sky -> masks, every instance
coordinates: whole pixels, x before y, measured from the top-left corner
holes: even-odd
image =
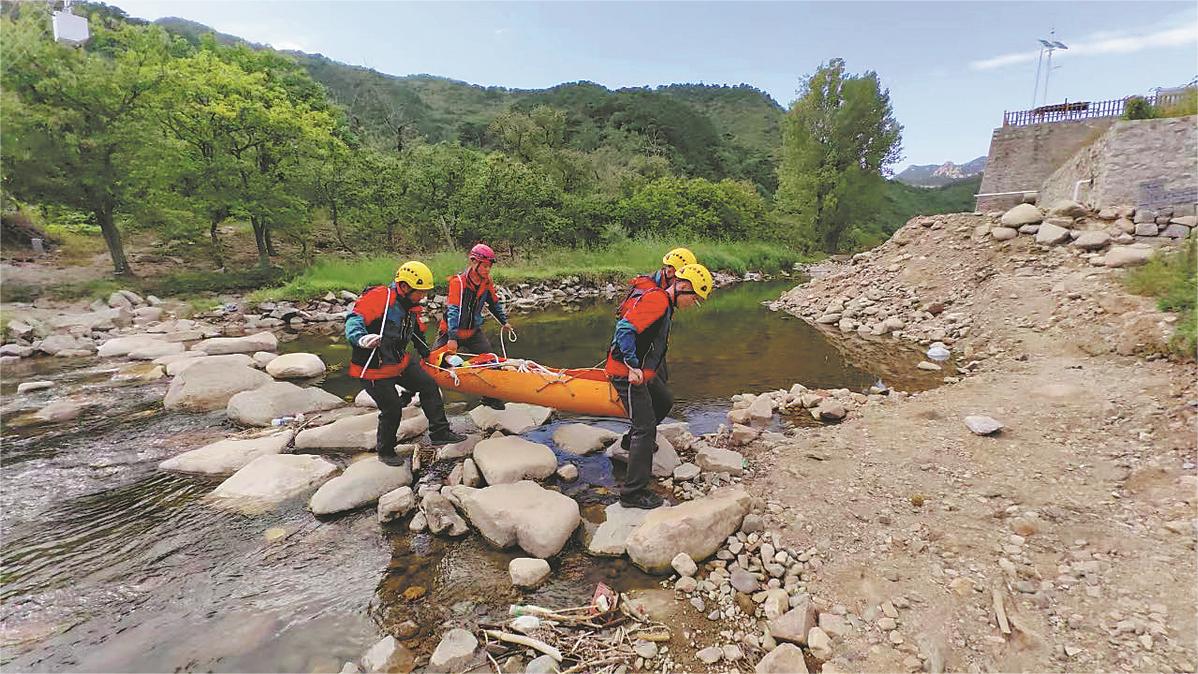
[[[891,94],[896,117],[904,127],[902,168],[909,164],[961,163],[987,153],[992,130],[1001,124],[1003,111],[1031,108],[1042,39],[1051,37],[1070,48],[1054,53],[1047,101],[1112,99],[1188,83],[1198,75],[1198,2],[1171,2],[401,2],[336,0],[111,0],[130,15],[151,20],[170,15],[190,19],[257,43],[323,54],[332,59],[396,75],[427,73],[478,84],[522,88],[541,88],[586,79],[612,88],[688,82],[754,85],[785,106],[795,99],[803,78],[831,57],[845,58],[849,72],[876,71]],[[1043,105],[1043,73],[1036,102]]]

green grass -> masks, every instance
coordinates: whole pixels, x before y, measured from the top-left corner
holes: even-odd
[[[1190,239],[1182,250],[1168,253],[1160,252],[1145,265],[1132,270],[1124,281],[1131,292],[1157,298],[1158,309],[1179,313],[1179,319],[1171,346],[1177,354],[1188,359],[1193,359],[1198,345],[1198,312],[1195,305],[1198,294],[1198,277],[1195,272],[1198,265],[1198,241]]]
[[[635,240],[593,249],[548,249],[508,258],[500,251],[501,259],[492,272],[497,283],[507,284],[544,281],[573,276],[592,282],[622,281],[636,274],[654,270],[661,266],[661,256],[677,243],[657,240]],[[366,287],[390,281],[397,266],[405,260],[390,256],[355,259],[322,259],[283,286],[263,289],[250,294],[249,301],[288,300],[303,300],[342,290],[357,292]],[[699,242],[691,245],[699,260],[713,270],[740,273],[748,271],[774,271],[791,268],[795,262],[806,261],[799,252],[769,242]],[[458,251],[441,251],[434,254],[416,257],[432,267],[440,291],[444,291],[446,278],[465,266],[465,254]]]

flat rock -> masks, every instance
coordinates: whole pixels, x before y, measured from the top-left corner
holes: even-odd
[[[496,410],[483,406],[476,407],[469,412],[469,416],[478,428],[484,431],[499,430],[509,434],[517,435],[526,432],[543,424],[549,419],[553,412],[551,408],[521,403],[507,403],[504,410]]]
[[[537,586],[547,578],[551,571],[549,563],[543,559],[529,558],[514,558],[509,563],[509,573],[513,586],[520,588],[532,588]]]
[[[169,410],[208,411],[226,408],[231,398],[236,394],[255,389],[273,381],[267,374],[248,366],[237,363],[205,359],[191,365],[172,380],[164,399],[164,407]]]
[[[1017,228],[1022,225],[1031,224],[1037,224],[1043,221],[1044,217],[1043,213],[1035,206],[1030,204],[1019,204],[1003,214],[1001,221],[1003,226]]]
[[[726,472],[736,477],[743,473],[744,463],[744,456],[736,451],[706,446],[699,450],[696,456],[696,461],[699,467],[705,471],[719,473]]]
[[[261,351],[273,352],[278,350],[278,339],[272,332],[262,332],[242,337],[219,337],[202,340],[191,347],[192,350],[204,352],[210,355],[232,354],[236,353],[251,354]]]
[[[685,422],[675,422],[659,424],[657,428],[658,434],[665,437],[675,448],[687,446],[693,439],[689,424]]]
[[[732,570],[729,581],[733,588],[742,593],[750,595],[758,591],[759,587],[759,582],[751,573],[741,568],[737,567]]]
[[[325,373],[326,369],[325,363],[319,356],[309,353],[287,353],[272,359],[265,367],[266,372],[276,379],[295,379],[316,377]]]
[[[802,649],[790,643],[781,643],[763,657],[757,664],[754,670],[755,674],[807,674],[808,671]]]
[[[97,354],[102,357],[123,357],[136,350],[163,344],[161,335],[145,334],[140,334],[112,338],[107,340],[98,347]],[[182,351],[186,349],[178,349]]]
[[[151,344],[144,345],[132,350],[128,354],[128,358],[135,360],[153,360],[157,358],[165,356],[182,354],[187,350],[183,343],[173,342],[157,341]]]
[[[1145,263],[1151,258],[1153,251],[1151,247],[1139,245],[1113,247],[1107,252],[1103,262],[1105,267],[1118,268],[1141,265]]]
[[[248,513],[263,512],[290,498],[314,488],[330,478],[338,470],[335,465],[318,456],[294,454],[272,454],[258,457],[223,482],[207,497],[217,505],[232,508]]]
[[[563,425],[555,429],[552,438],[557,447],[566,452],[577,455],[586,455],[602,449],[620,436],[611,430],[579,423]]]
[[[41,422],[54,423],[58,423],[75,419],[82,413],[83,405],[71,400],[57,400],[47,405],[33,414],[34,418]]]
[[[163,470],[210,475],[231,475],[261,456],[280,454],[286,447],[291,435],[288,431],[255,438],[243,439],[232,438],[221,440],[181,454],[161,462],[158,467]]]
[[[977,435],[984,436],[996,433],[1004,427],[1002,423],[988,416],[980,415],[972,415],[964,417],[964,422],[971,432]]]
[[[671,561],[671,566],[681,577],[693,577],[698,571],[697,563],[685,552],[680,552]]]
[[[997,227],[990,230],[990,234],[995,240],[1002,241],[1010,240],[1016,238],[1019,233],[1017,229],[1008,227]]]
[[[350,450],[355,449],[368,450],[376,448],[378,417],[377,411],[364,414],[357,414],[340,419],[325,425],[300,431],[296,436],[295,445],[296,449],[329,450]],[[420,408],[405,408],[397,435],[400,442],[421,436],[428,428],[428,421]]]
[[[387,523],[405,516],[417,506],[415,496],[410,486],[402,486],[380,496],[377,505],[377,518],[380,523]]]
[[[674,506],[658,508],[649,512],[643,524],[634,531],[627,541],[627,554],[638,567],[650,573],[660,574],[669,572],[672,559],[682,551],[697,561],[703,560],[715,553],[726,538],[737,530],[743,517],[749,510],[750,498],[747,492],[737,489],[716,491],[707,496]]]
[[[689,481],[694,479],[699,476],[702,470],[697,464],[687,462],[680,465],[674,470],[672,476],[675,481]]]
[[[464,671],[474,658],[474,653],[478,645],[476,637],[470,632],[461,628],[455,628],[450,630],[444,635],[431,655],[428,666],[428,671],[433,672],[455,673]]]
[[[659,432],[656,439],[656,450],[653,455],[652,470],[652,476],[663,478],[671,477],[675,468],[682,463],[673,445],[664,435]],[[628,462],[628,451],[623,449],[618,440],[612,443],[606,451],[606,455],[612,459],[624,463]]]
[[[288,382],[278,382],[272,381],[260,387],[235,394],[229,399],[226,409],[227,416],[232,420],[243,425],[256,426],[270,426],[272,419],[280,417],[332,409],[346,404],[341,398],[321,389],[313,387],[300,387]]]
[[[1183,239],[1188,238],[1191,232],[1191,228],[1180,224],[1171,224],[1161,230],[1159,234],[1161,236],[1176,239]]]
[[[1069,230],[1063,227],[1054,224],[1044,223],[1040,227],[1035,236],[1036,243],[1051,245],[1058,244],[1070,240]]]
[[[310,499],[309,506],[314,515],[326,515],[354,509],[376,503],[382,495],[401,487],[410,485],[413,478],[409,465],[391,466],[384,464],[375,456],[367,458],[353,463],[340,475],[324,483]]]
[[[847,411],[843,404],[831,399],[825,399],[811,412],[814,419],[821,421],[837,421],[841,420],[847,415]]]
[[[1072,243],[1073,246],[1085,250],[1098,250],[1104,248],[1110,244],[1111,239],[1110,235],[1105,232],[1099,231],[1084,231]]]
[[[620,557],[626,553],[626,541],[633,531],[643,523],[648,511],[641,509],[624,507],[617,502],[605,507],[605,521],[601,523],[589,535],[589,540],[585,540],[587,552],[591,555],[605,557]]]
[[[43,381],[30,381],[18,383],[17,393],[20,394],[41,390],[48,389],[54,386],[54,382],[42,380]]]
[[[435,460],[437,461],[458,459],[472,456],[474,450],[477,445],[482,439],[482,435],[478,434],[470,434],[461,442],[445,445],[437,449],[435,455]]]
[[[543,479],[553,475],[557,468],[557,460],[551,449],[545,445],[514,436],[505,436],[480,441],[474,448],[473,458],[487,483],[493,485],[513,483],[526,479]]]
[[[447,490],[447,496],[462,510],[469,521],[488,542],[500,548],[506,548],[517,545],[532,556],[546,558],[556,555],[564,546],[581,521],[578,504],[571,498],[560,493],[548,490],[531,481],[522,481],[512,484],[503,484],[477,489],[462,486],[452,487]]]

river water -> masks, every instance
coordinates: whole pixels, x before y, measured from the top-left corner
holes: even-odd
[[[590,560],[573,543],[555,560],[552,581],[522,598],[510,588],[506,563],[518,553],[493,551],[474,534],[456,542],[379,527],[370,509],[318,522],[299,499],[273,512],[251,517],[210,509],[201,500],[219,481],[157,472],[159,461],[215,440],[234,430],[222,416],[167,413],[160,408],[166,382],[117,386],[108,382],[114,365],[87,359],[70,362],[48,360],[7,369],[0,393],[0,420],[5,424],[0,499],[3,558],[0,562],[0,663],[8,670],[129,671],[338,671],[343,661],[356,659],[384,633],[415,632],[408,645],[427,652],[444,623],[499,618],[511,602],[526,601],[549,606],[579,605],[601,580],[621,590],[651,586],[655,582],[619,560]],[[938,378],[914,369],[918,352],[887,347],[892,363],[849,364],[844,352],[801,321],[766,310],[761,304],[792,284],[780,281],[723,289],[702,308],[678,314],[670,346],[671,385],[678,399],[674,417],[690,422],[698,434],[716,429],[733,394],[791,386],[866,388],[883,372],[912,372],[889,385],[914,391],[935,385]],[[612,305],[598,304],[513,317],[520,336],[508,353],[553,366],[589,366],[602,359],[612,326]],[[580,467],[582,480],[560,488],[578,498],[590,520],[611,500],[612,468],[606,457],[568,457]],[[343,373],[348,351],[336,337],[303,335],[285,344],[285,350],[318,352],[334,370],[318,385],[345,397],[357,393],[357,385]],[[54,427],[23,426],[24,415],[67,391],[93,402],[78,421]],[[54,390],[14,396],[17,381],[45,377],[60,383]],[[450,393],[447,401],[451,415],[463,413],[475,401]],[[548,445],[555,425],[576,419],[557,420],[527,435]],[[448,466],[432,466],[423,479],[442,477]],[[618,420],[588,420],[617,430]]]

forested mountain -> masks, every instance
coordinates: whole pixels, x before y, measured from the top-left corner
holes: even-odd
[[[950,161],[943,164],[916,165],[912,164],[894,177],[897,181],[910,185],[921,187],[938,187],[980,175],[984,171],[987,160],[987,156],[981,156],[963,164],[956,164]]]

